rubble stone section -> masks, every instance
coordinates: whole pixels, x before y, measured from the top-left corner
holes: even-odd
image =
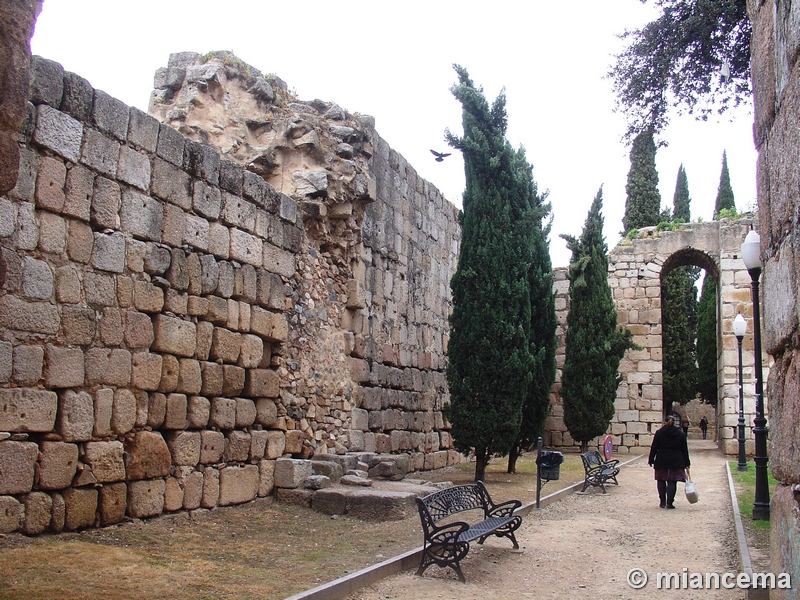
[[[109,525],[128,517],[147,518],[167,512],[236,504],[284,490],[286,496],[310,504],[307,481],[320,490],[346,474],[333,466],[315,474],[308,459],[365,451],[400,454],[408,468],[433,468],[465,460],[454,450],[442,409],[447,400],[444,374],[450,290],[460,235],[456,209],[378,136],[371,117],[353,115],[332,103],[298,101],[278,79],[264,77],[228,53],[180,53],[158,75],[150,115],[127,106],[50,60],[33,56],[27,120],[18,133],[19,173],[15,186],[0,198],[0,481],[0,533],[18,531],[31,535]]]

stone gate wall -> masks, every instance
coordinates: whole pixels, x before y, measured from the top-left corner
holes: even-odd
[[[616,452],[648,452],[655,431],[661,426],[665,412],[663,404],[661,300],[661,278],[675,267],[689,264],[702,267],[718,284],[717,348],[718,352],[718,393],[716,431],[724,452],[735,455],[739,446],[736,439],[739,410],[737,342],[731,326],[736,314],[741,313],[748,323],[748,333],[743,341],[744,414],[746,422],[751,424],[755,414],[754,367],[751,280],[739,255],[741,244],[753,221],[747,217],[734,221],[728,220],[688,224],[675,231],[658,231],[655,227],[640,229],[640,238],[622,242],[609,253],[609,283],[617,310],[619,324],[628,327],[641,350],[628,350],[618,367],[622,378],[615,403],[615,414],[606,433],[611,436]],[[580,446],[571,438],[563,421],[563,403],[559,395],[560,383],[557,379],[551,398],[552,412],[546,426],[544,444],[575,450]],[[559,326],[558,367],[563,364],[569,283],[563,271],[556,271],[555,281]],[[752,453],[754,447],[752,428],[747,427],[747,451]],[[769,357],[765,355],[763,361],[765,378],[769,371]],[[589,443],[597,446],[602,436]]]
[[[797,136],[800,113],[800,4],[783,0],[747,0],[748,12],[753,25],[752,56],[751,60],[755,107],[754,139],[759,152],[757,176],[763,274],[763,346],[776,361],[765,390],[772,402],[769,420],[769,463],[772,473],[780,482],[771,500],[771,551],[772,571],[789,573],[792,578],[793,590],[772,590],[769,597],[782,600],[800,598],[800,486],[800,358],[798,354],[798,310],[800,294],[798,290],[798,209],[800,205],[800,141]]]
[[[0,200],[0,531],[42,532],[72,530],[170,511],[238,504],[273,492],[276,459],[353,451],[407,453],[414,468],[431,468],[462,460],[452,449],[440,406],[446,395],[443,373],[449,288],[459,236],[455,209],[376,134],[370,118],[356,118],[332,105],[296,102],[248,70],[252,102],[284,129],[273,155],[243,166],[234,152],[218,151],[185,117],[177,129],[116,100],[55,63],[34,56],[28,116],[19,137],[21,158],[17,185]],[[161,75],[162,91],[185,86],[195,108],[219,91],[218,83],[242,81],[241,66],[182,54]],[[293,188],[268,184],[268,160],[288,166]]]

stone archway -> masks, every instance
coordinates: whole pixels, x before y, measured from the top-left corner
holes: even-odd
[[[618,390],[615,417],[610,427],[614,445],[624,452],[649,447],[653,435],[663,420],[661,293],[662,277],[676,267],[687,265],[700,266],[717,281],[717,327],[718,383],[717,425],[724,452],[734,454],[737,448],[735,427],[738,417],[738,366],[737,343],[732,331],[732,321],[738,312],[748,320],[748,334],[744,340],[743,364],[745,404],[745,421],[751,424],[755,413],[753,373],[752,312],[750,278],[739,256],[741,243],[752,224],[752,219],[739,219],[687,225],[679,231],[658,231],[654,228],[643,229],[641,238],[621,243],[609,254],[609,282],[618,311],[618,322],[630,328],[642,350],[627,352],[620,364],[622,380]],[[748,437],[753,437],[748,426]]]
[[[661,425],[663,412],[662,367],[661,290],[662,276],[678,266],[695,265],[704,269],[717,283],[717,310],[718,396],[716,420],[717,431],[725,453],[735,454],[738,448],[736,427],[738,420],[738,362],[737,343],[732,331],[732,321],[739,311],[748,320],[748,333],[743,342],[743,370],[748,452],[752,452],[753,443],[751,426],[755,412],[754,393],[751,280],[739,256],[741,243],[753,222],[752,218],[688,224],[678,231],[659,231],[654,227],[642,229],[640,239],[622,241],[609,255],[609,282],[617,309],[619,323],[631,329],[641,350],[627,352],[619,367],[622,377],[615,404],[615,415],[608,429],[615,447],[622,453],[647,451],[656,430]],[[554,271],[559,344],[557,357],[559,369],[551,398],[551,413],[545,425],[544,442],[548,446],[577,447],[563,423],[563,405],[560,395],[560,369],[564,362],[566,319],[569,307],[569,283],[564,269]],[[768,375],[768,357],[764,355],[764,382]],[[601,442],[598,438],[589,445]]]

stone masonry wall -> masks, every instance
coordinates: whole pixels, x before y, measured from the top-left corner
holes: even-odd
[[[376,135],[370,118],[357,119],[330,105],[292,104],[284,89],[222,60],[202,62],[198,56],[181,55],[160,75],[163,104],[192,77],[193,107],[224,91],[216,85],[227,78],[249,84],[263,119],[255,127],[264,133],[272,121],[280,130],[280,141],[248,162],[229,148],[215,149],[184,114],[180,131],[116,100],[56,63],[35,56],[31,65],[31,100],[19,140],[21,157],[17,185],[0,200],[0,530],[34,534],[111,524],[126,518],[240,503],[272,493],[278,459],[362,450],[406,453],[416,468],[430,468],[462,460],[452,449],[442,413],[449,279],[459,238],[455,210]],[[288,172],[292,187],[280,179],[267,180],[273,169]]]
[[[800,141],[797,134],[800,121],[800,4],[783,0],[747,0],[748,12],[753,25],[752,55],[751,60],[755,107],[754,139],[759,152],[757,176],[763,274],[763,346],[776,362],[767,382],[767,393],[772,401],[769,419],[769,462],[772,473],[781,482],[771,500],[771,551],[772,571],[791,573],[793,590],[772,590],[770,597],[783,600],[800,598],[800,434],[800,341],[798,335],[798,218],[800,207]]]

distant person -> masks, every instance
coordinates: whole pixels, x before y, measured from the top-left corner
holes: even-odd
[[[700,420],[699,424],[702,434],[702,439],[706,440],[707,436],[708,424],[708,420],[704,415]]]
[[[652,443],[648,461],[649,465],[654,467],[654,477],[657,482],[657,486],[661,508],[674,509],[674,500],[676,493],[678,481],[685,482],[686,478],[685,469],[690,466],[690,462],[686,437],[680,428],[675,426],[675,420],[674,416],[669,416],[662,427],[655,433]]]
[[[685,437],[688,439],[688,432],[690,425],[690,421],[688,417],[689,416],[683,416],[681,420],[681,427],[683,431]]]

